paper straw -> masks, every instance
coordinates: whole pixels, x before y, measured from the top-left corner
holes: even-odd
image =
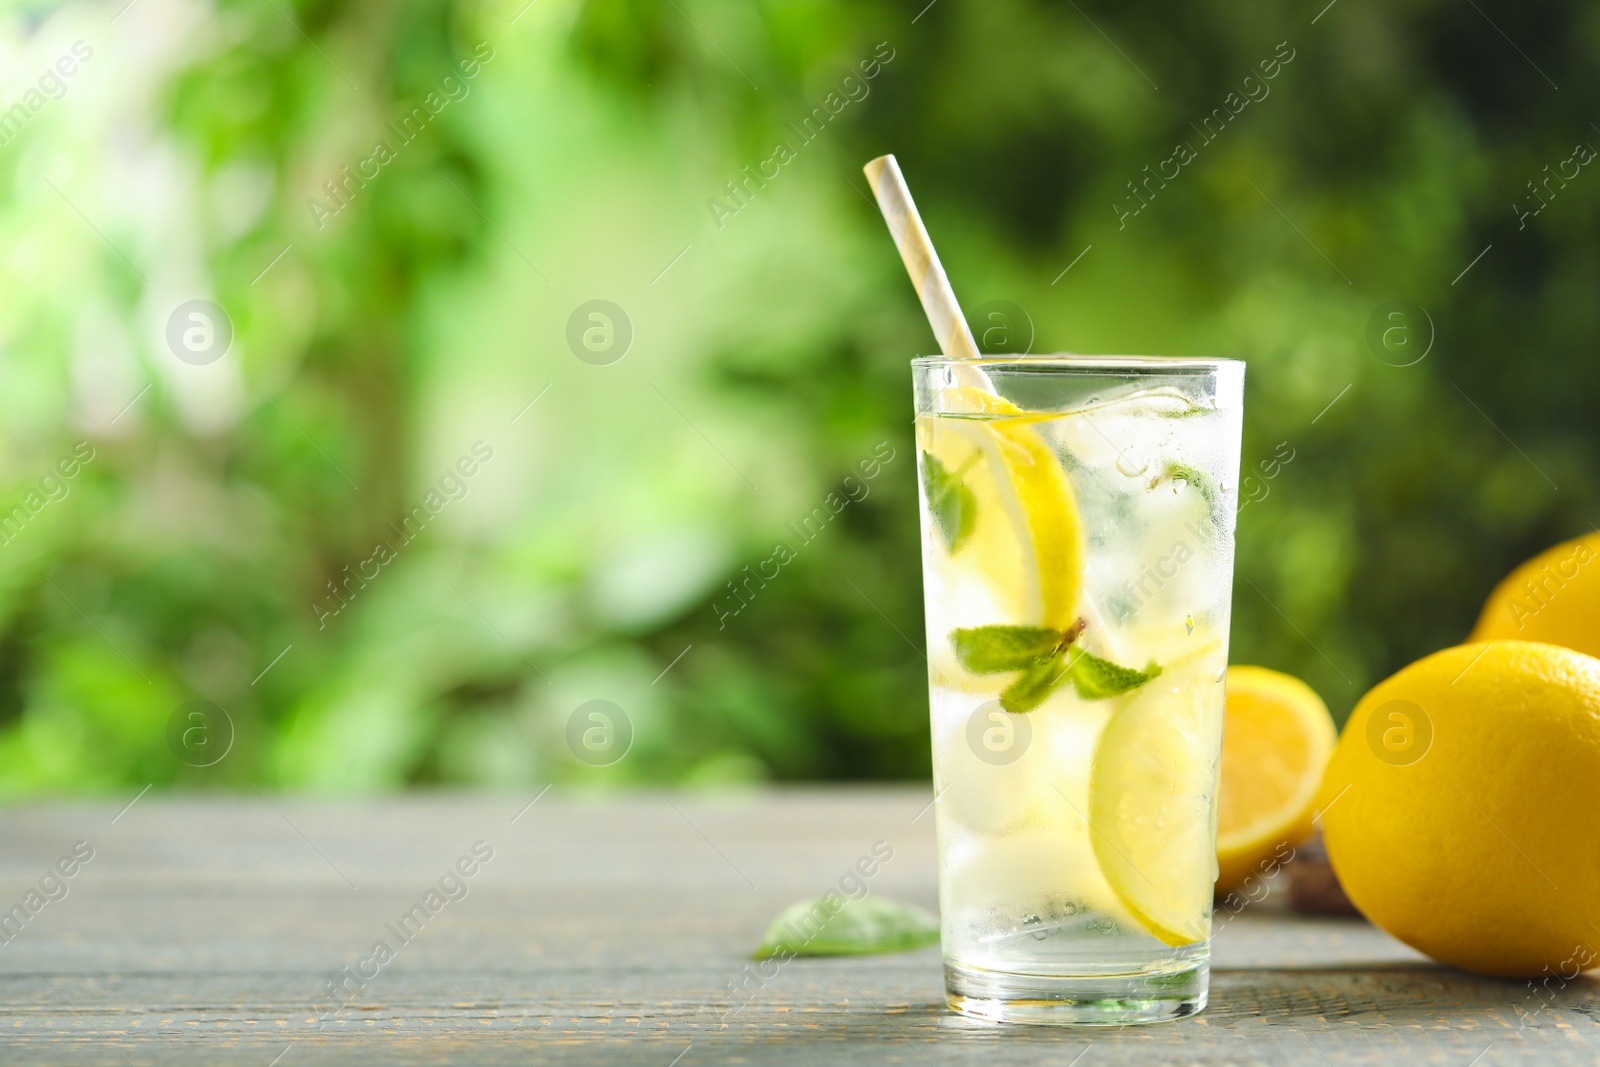
[[[885,155],[865,164],[864,171],[924,308],[926,316],[945,355],[956,358],[976,358],[979,353],[951,286],[913,201],[908,187],[893,155]]]

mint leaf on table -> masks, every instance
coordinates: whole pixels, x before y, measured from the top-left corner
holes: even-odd
[[[833,892],[787,906],[769,925],[753,958],[764,959],[773,957],[866,955],[905,951],[939,941],[940,931],[938,918],[922,908],[877,896],[852,899]]]
[[[948,471],[940,460],[927,452],[922,452],[922,475],[925,495],[932,515],[944,541],[948,552],[955,553],[974,530],[976,517],[976,500],[974,494],[961,480],[970,460],[955,472]]]
[[[991,625],[973,628],[959,628],[952,631],[951,638],[956,657],[963,668],[973,673],[995,673],[1028,669],[1051,657],[1062,647],[1064,634],[1052,628],[1005,625]]]
[[[1161,667],[1152,661],[1144,671],[1123,667],[1080,650],[1069,669],[1076,692],[1082,699],[1103,699],[1121,695],[1140,687],[1161,673]]]

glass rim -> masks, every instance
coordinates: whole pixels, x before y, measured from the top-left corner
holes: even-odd
[[[926,356],[914,357],[911,361],[912,367],[972,366],[981,367],[1004,365],[1036,365],[1078,372],[1127,372],[1190,373],[1217,370],[1230,366],[1244,366],[1245,360],[1222,357],[1177,357],[1130,355],[1086,355],[1071,353],[1025,354],[999,354],[974,357]]]

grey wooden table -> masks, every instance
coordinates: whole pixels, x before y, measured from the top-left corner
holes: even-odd
[[[934,907],[933,836],[927,789],[811,789],[711,796],[649,791],[624,798],[419,797],[347,804],[261,796],[170,799],[146,796],[119,815],[122,804],[61,803],[13,808],[0,816],[0,909],[23,908],[0,918],[0,1060],[6,1063],[302,1065],[328,1063],[632,1064],[665,1067],[734,1063],[1006,1064],[1225,1063],[1591,1064],[1600,1061],[1600,983],[1584,977],[1537,995],[1526,983],[1490,980],[1435,966],[1359,920],[1292,918],[1273,897],[1230,918],[1217,934],[1211,1007],[1200,1017],[1164,1026],[1093,1032],[980,1025],[944,1010],[938,950],[857,960],[793,960],[775,973],[747,971],[747,956],[769,918],[791,900],[826,890],[880,840],[894,852],[872,881],[872,890]]]

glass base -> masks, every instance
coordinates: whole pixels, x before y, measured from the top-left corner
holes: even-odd
[[[963,1015],[995,1022],[1072,1026],[1118,1026],[1171,1021],[1200,1012],[1207,1003],[1209,964],[1203,957],[1198,963],[1177,972],[1088,976],[1061,976],[1009,973],[945,963],[948,1006]]]

